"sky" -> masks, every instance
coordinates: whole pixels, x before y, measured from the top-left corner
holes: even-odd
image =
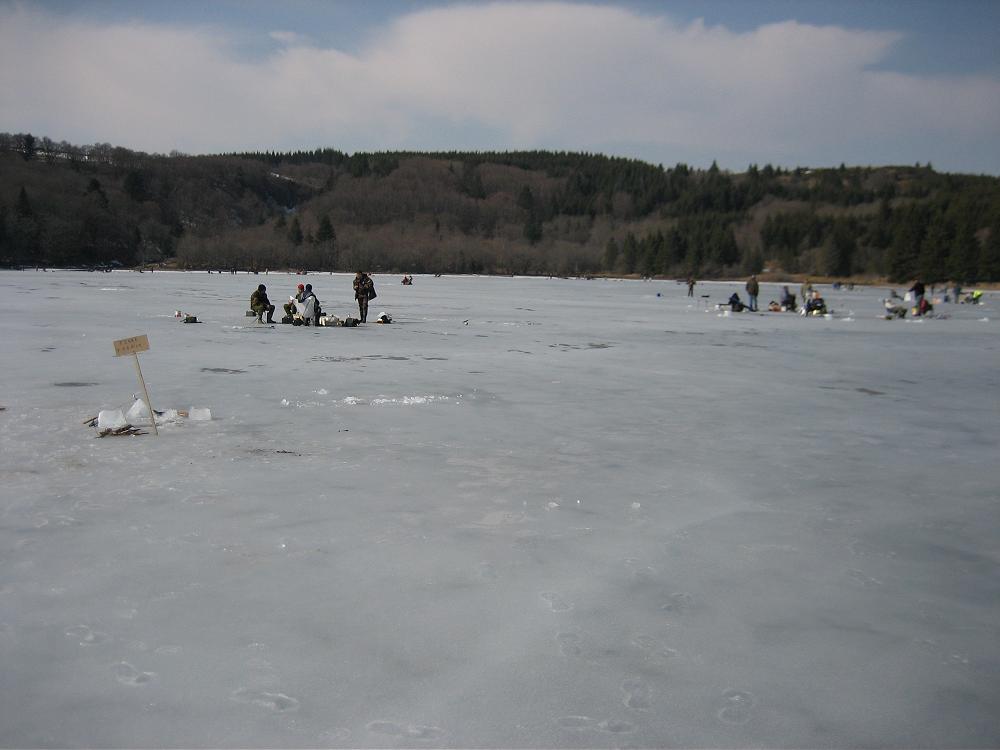
[[[104,142],[150,152],[218,153],[227,151],[332,148],[347,152],[378,150],[571,150],[629,157],[670,166],[678,162],[741,171],[751,164],[791,167],[930,163],[940,171],[1000,174],[1000,4],[991,0],[937,1],[692,0],[676,2],[329,2],[307,1],[128,2],[84,0],[0,1],[0,132],[27,132],[77,144]]]

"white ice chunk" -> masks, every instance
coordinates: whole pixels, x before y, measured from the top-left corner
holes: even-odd
[[[150,413],[149,408],[142,399],[136,399],[126,414],[127,421],[132,424],[137,424],[142,421],[149,421],[150,417]]]
[[[189,419],[193,421],[207,421],[211,420],[211,412],[209,408],[201,408],[191,407],[189,411]]]
[[[101,410],[98,415],[98,429],[102,430],[109,429],[118,429],[124,427],[127,423],[124,415],[121,409],[110,409],[108,410]]]

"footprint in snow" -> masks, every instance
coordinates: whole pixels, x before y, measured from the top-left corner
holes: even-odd
[[[552,592],[541,592],[540,597],[548,603],[550,608],[554,612],[565,612],[573,609],[573,604],[565,601],[559,594]]]
[[[77,640],[81,646],[88,646],[100,644],[105,642],[110,638],[107,634],[100,631],[96,631],[85,625],[78,625],[65,630],[65,637]]]
[[[402,739],[417,741],[437,741],[444,736],[444,731],[437,727],[422,725],[403,725],[392,721],[378,720],[369,723],[366,727],[369,732],[390,736]]]
[[[580,715],[571,715],[561,717],[556,720],[557,725],[562,729],[570,731],[588,731],[595,730],[607,733],[618,734],[625,734],[635,731],[635,726],[629,722],[620,720],[608,719],[597,721],[589,717]]]
[[[141,686],[151,682],[157,675],[152,672],[146,672],[138,670],[133,665],[123,661],[115,666],[115,674],[117,681],[123,684],[131,686]]]
[[[230,697],[235,702],[255,705],[278,712],[296,711],[300,705],[298,700],[282,693],[253,690],[246,688],[240,688],[232,693]]]
[[[621,688],[625,695],[623,702],[626,707],[633,710],[641,711],[649,709],[651,704],[649,687],[639,678],[629,678],[623,682]]]
[[[565,656],[570,657],[579,657],[582,653],[581,636],[573,632],[559,632],[555,637],[558,644],[559,644],[561,653]]]
[[[721,697],[722,706],[717,710],[717,717],[723,722],[729,724],[744,724],[751,718],[751,710],[755,703],[753,695],[745,691],[731,689],[725,691]]]

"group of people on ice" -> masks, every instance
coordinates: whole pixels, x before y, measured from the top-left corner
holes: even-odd
[[[980,303],[983,292],[976,290],[963,296],[960,284],[949,284],[944,290],[943,299],[934,298],[934,286],[930,288],[933,301],[927,297],[925,284],[918,278],[905,298],[890,289],[890,297],[884,301],[887,318],[903,318],[909,313],[918,318],[933,313],[934,303],[939,301],[972,304]],[[779,301],[772,300],[766,309],[771,312],[798,312],[803,315],[822,316],[831,312],[820,293],[807,278],[799,287],[799,298],[783,285]],[[760,287],[756,276],[752,274],[745,284],[748,302],[744,303],[737,292],[732,293],[727,302],[717,305],[717,309],[728,308],[733,312],[758,311],[758,298]],[[693,287],[689,282],[689,296]]]
[[[751,275],[745,285],[745,289],[749,300],[745,305],[737,292],[733,293],[725,304],[734,312],[740,312],[744,311],[759,312],[758,301],[760,286],[756,275]],[[800,287],[800,292],[802,303],[801,313],[805,315],[826,315],[828,311],[825,301],[817,290],[815,289],[807,278]],[[782,287],[780,301],[772,300],[768,305],[768,312],[796,312],[798,308],[795,294],[791,293],[787,285]]]
[[[295,295],[289,297],[289,301],[283,305],[285,315],[281,322],[302,325],[320,325],[327,318],[322,311],[320,302],[310,284],[298,283]],[[358,319],[346,318],[340,323],[346,325],[354,325],[367,322],[369,302],[377,296],[372,278],[366,272],[358,271],[353,281],[354,295],[358,305],[359,315]],[[275,307],[268,298],[265,284],[260,284],[250,297],[250,309],[255,315],[258,323],[274,323],[273,318]],[[382,313],[379,322],[388,322],[388,315]]]
[[[894,289],[890,291],[890,297],[883,301],[887,319],[898,318],[904,318],[909,311],[914,317],[921,317],[932,313],[934,309],[934,303],[939,302],[959,304],[980,304],[982,300],[982,291],[974,290],[964,295],[961,285],[956,283],[946,286],[940,299],[934,297],[935,287],[931,286],[930,295],[933,301],[927,299],[925,285],[918,279],[908,290],[909,294],[902,298]]]

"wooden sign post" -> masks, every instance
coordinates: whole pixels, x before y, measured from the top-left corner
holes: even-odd
[[[133,337],[114,341],[115,352],[115,356],[133,355],[136,369],[141,387],[145,396],[147,406],[149,410],[154,434],[158,436],[158,432],[155,422],[155,414],[152,407],[141,371],[138,358],[138,352],[150,350],[150,348],[147,335],[141,335]]]

